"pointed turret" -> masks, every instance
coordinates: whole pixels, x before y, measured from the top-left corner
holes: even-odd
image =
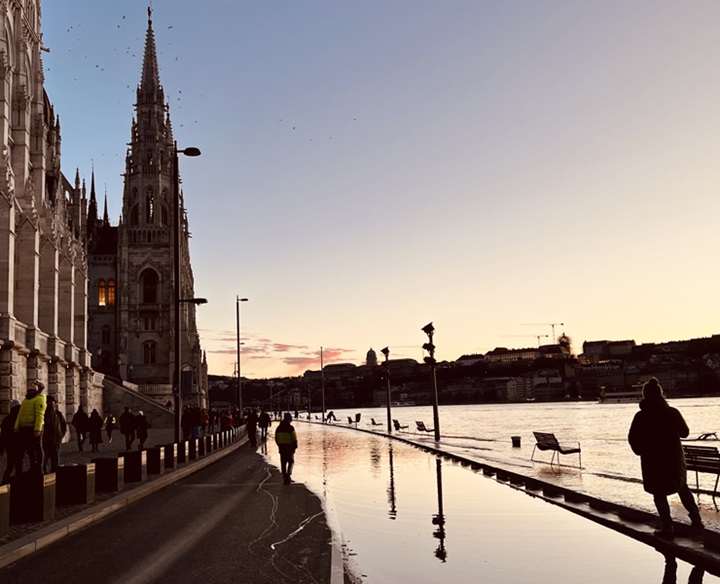
[[[87,234],[89,238],[93,236],[98,220],[98,209],[94,184],[94,169],[93,169],[90,198],[87,220]],[[79,172],[76,176],[76,185],[79,185]]]
[[[137,91],[137,100],[138,104],[143,104],[151,103],[164,104],[164,93],[159,80],[159,71],[155,38],[154,31],[152,25],[152,13],[150,8],[148,8],[148,26],[146,37],[142,71],[140,84]]]
[[[105,193],[104,204],[103,221],[105,225],[109,225],[108,205],[107,202],[107,193]]]

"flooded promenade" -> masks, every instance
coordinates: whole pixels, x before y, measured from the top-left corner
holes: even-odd
[[[382,436],[343,428],[297,423],[300,441],[294,478],[308,486],[325,500],[329,523],[339,534],[352,570],[363,582],[374,583],[409,581],[420,583],[471,581],[517,583],[600,582],[720,582],[718,578],[679,560],[668,559],[651,547],[550,504],[527,495],[470,470],[403,443]],[[272,445],[264,450],[273,463],[278,464],[276,449]]]

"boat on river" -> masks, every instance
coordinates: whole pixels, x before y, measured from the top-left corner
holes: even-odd
[[[602,388],[598,402],[601,403],[638,403],[642,398],[642,389],[634,389],[630,391],[607,391]]]

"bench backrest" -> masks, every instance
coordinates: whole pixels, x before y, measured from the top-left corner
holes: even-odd
[[[416,421],[417,429],[423,431],[428,431],[423,421]]]
[[[683,445],[683,450],[686,460],[686,465],[689,470],[693,470],[711,472],[720,472],[720,453],[717,447]]]
[[[536,446],[541,450],[559,450],[560,446],[557,439],[553,433],[538,432],[534,431],[533,433],[537,442]]]

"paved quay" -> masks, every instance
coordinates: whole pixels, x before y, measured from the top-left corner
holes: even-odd
[[[96,499],[94,504],[59,509],[55,522],[14,526],[12,534],[0,540],[0,581],[4,583],[43,582],[116,582],[195,581],[200,566],[204,582],[297,582],[340,584],[344,579],[341,553],[333,541],[320,500],[301,484],[283,485],[278,471],[248,445],[246,436],[239,441],[155,478],[127,486],[122,492]],[[61,463],[86,462],[99,456],[114,456],[125,448],[123,437],[118,434],[111,444],[101,445],[101,453],[78,451],[76,443],[64,444]],[[165,443],[172,439],[172,430],[151,430],[148,446]],[[67,562],[68,558],[82,558],[81,563]]]

